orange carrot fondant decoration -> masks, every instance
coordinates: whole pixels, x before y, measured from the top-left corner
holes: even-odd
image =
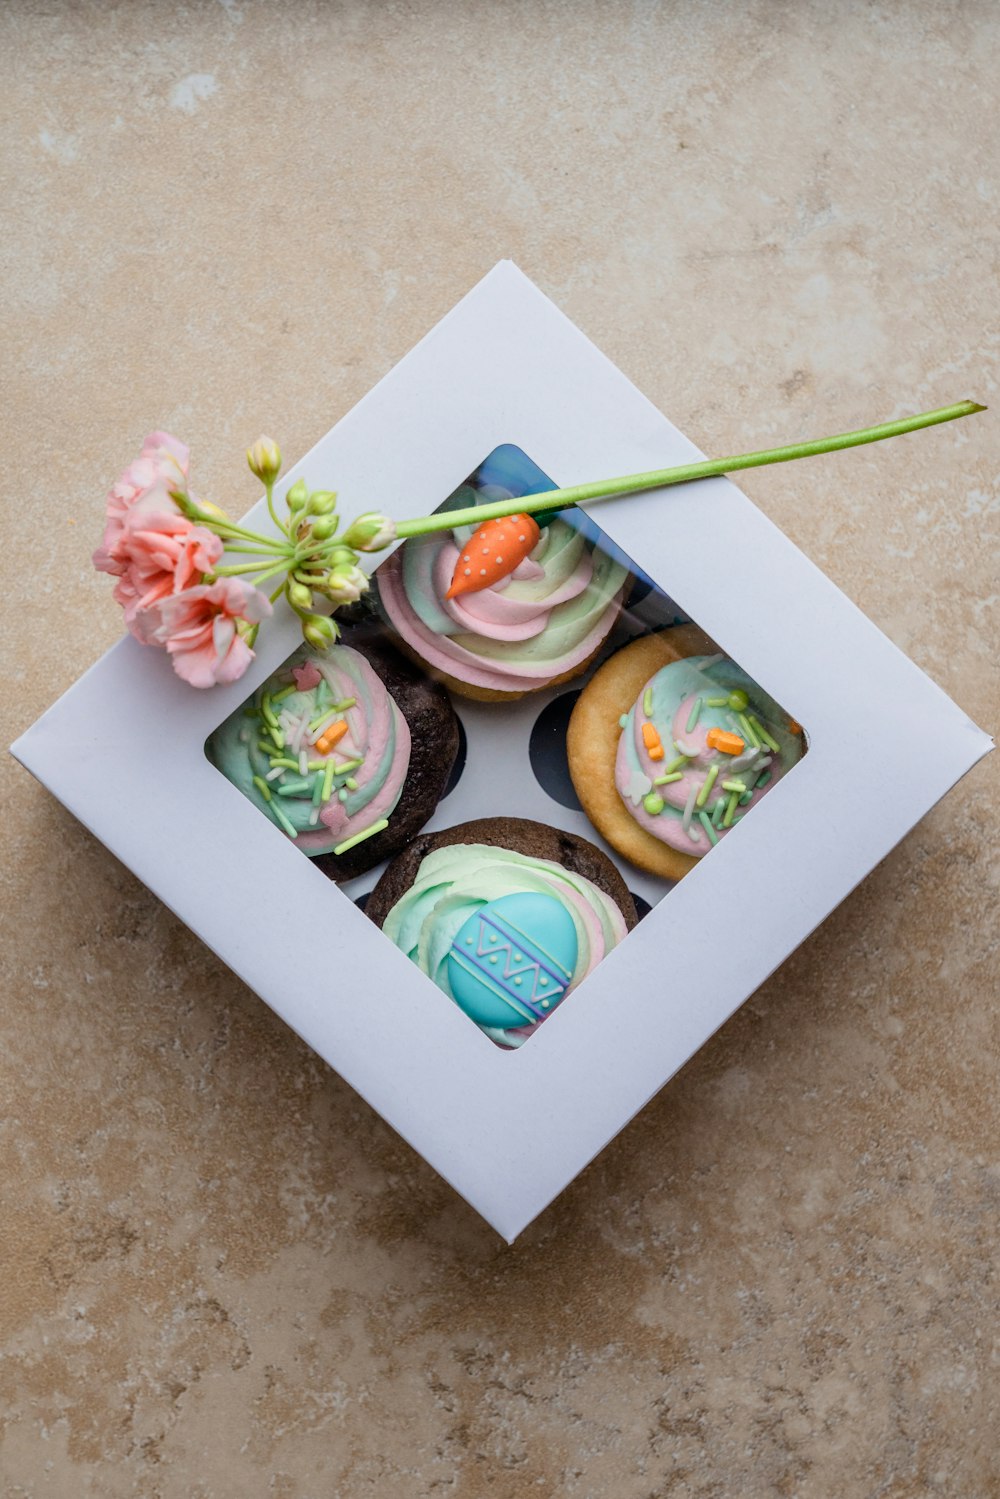
[[[655,761],[663,758],[664,754],[661,740],[656,728],[651,722],[647,721],[642,724],[641,730],[643,741],[650,759]]]
[[[460,554],[446,598],[450,599],[464,594],[485,589],[512,573],[537,544],[540,536],[539,526],[531,516],[518,514],[509,517],[488,521],[478,528]]]

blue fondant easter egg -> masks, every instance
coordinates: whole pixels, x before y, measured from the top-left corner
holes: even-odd
[[[508,895],[480,906],[463,924],[453,942],[447,958],[448,978],[455,1001],[476,1023],[490,1027],[511,1028],[527,1025],[547,1016],[561,1000],[571,980],[579,951],[574,921],[562,903],[554,897],[536,892]]]

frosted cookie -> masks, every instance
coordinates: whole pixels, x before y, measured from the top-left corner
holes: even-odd
[[[354,878],[400,850],[433,813],[445,789],[458,748],[458,725],[446,693],[382,640],[370,638],[358,649],[341,644],[322,654],[303,646],[212,734],[206,746],[208,759],[328,875],[337,882]]]
[[[611,846],[636,865],[663,878],[678,880],[723,839],[799,759],[805,747],[801,728],[736,664],[714,650],[710,641],[693,626],[684,626],[629,643],[604,664],[580,695],[567,730],[567,754],[573,783],[586,815]]]
[[[369,898],[365,912],[497,1045],[519,1047],[637,922],[633,899],[610,860],[586,840],[531,821],[500,817],[469,822],[433,835],[420,835],[387,869]]]

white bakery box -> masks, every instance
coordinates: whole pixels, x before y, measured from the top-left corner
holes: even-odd
[[[297,647],[299,622],[286,610],[262,630],[251,672],[234,686],[196,692],[173,675],[167,657],[124,638],[12,746],[14,755],[511,1242],[987,750],[992,742],[823,575],[730,481],[720,478],[591,505],[602,530],[807,730],[808,754],[678,886],[657,882],[614,857],[646,916],[518,1051],[498,1048],[366,918],[358,902],[378,873],[338,889],[209,763],[205,739]],[[693,461],[700,453],[510,262],[502,262],[283,478],[278,497],[297,477],[339,492],[341,515],[378,507],[401,519],[431,512],[497,448],[514,444],[559,486]],[[605,844],[531,748],[541,714],[557,734],[565,716],[551,702],[574,690],[572,683],[511,708],[455,702],[468,741],[459,779],[427,825],[432,830],[484,815],[532,817]],[[628,618],[630,630],[670,624],[661,594]],[[708,538],[726,537],[724,581]],[[728,912],[725,941],[715,941],[720,912]],[[262,500],[250,523],[269,528]]]

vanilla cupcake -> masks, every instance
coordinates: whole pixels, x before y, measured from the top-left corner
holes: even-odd
[[[538,525],[528,516],[519,516],[478,529],[468,526],[407,541],[378,570],[376,577],[382,609],[408,651],[458,695],[485,701],[515,699],[576,677],[587,668],[616,622],[629,576],[627,565],[587,536],[579,518],[566,511]]]

